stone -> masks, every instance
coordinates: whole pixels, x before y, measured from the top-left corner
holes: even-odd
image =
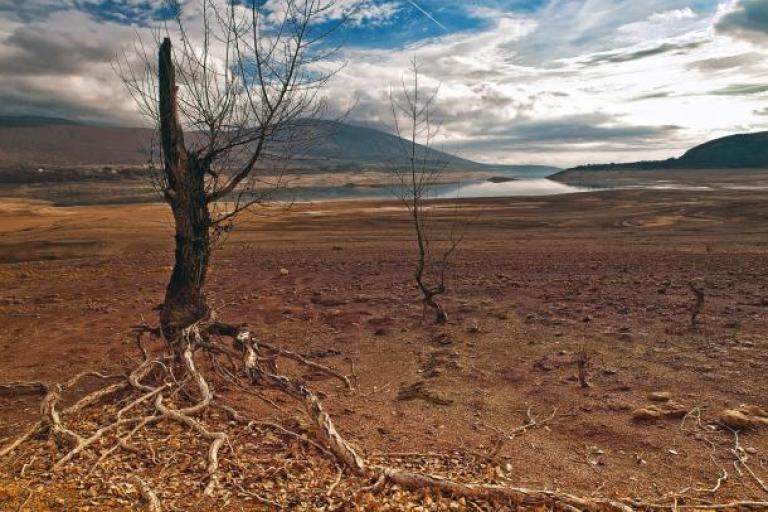
[[[672,398],[672,393],[668,391],[655,391],[651,392],[647,395],[647,399],[654,402],[669,402]]]
[[[653,421],[661,418],[661,411],[654,407],[641,407],[643,408],[638,408],[633,411],[632,416],[633,420],[640,422],[647,421]]]
[[[768,426],[768,413],[761,408],[753,405],[742,405],[739,409],[735,410],[728,409],[721,412],[719,419],[721,423],[733,429],[743,430],[764,427]]]
[[[720,422],[733,429],[747,429],[753,427],[752,422],[748,416],[737,410],[725,410],[720,415]]]

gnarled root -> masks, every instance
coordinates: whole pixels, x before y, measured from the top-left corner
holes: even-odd
[[[278,373],[274,364],[274,356],[292,359],[302,365],[328,373],[349,387],[349,379],[337,371],[318,365],[295,353],[260,342],[246,329],[218,325],[206,328],[194,324],[183,331],[173,344],[174,354],[153,359],[143,346],[139,343],[144,359],[133,372],[121,379],[87,395],[68,408],[59,410],[60,395],[86,376],[112,378],[91,372],[79,374],[63,384],[46,385],[46,394],[41,402],[41,419],[0,451],[0,456],[8,454],[39,432],[47,432],[67,451],[53,463],[54,474],[89,452],[100,450],[86,477],[119,449],[141,452],[129,443],[141,430],[166,421],[176,423],[207,442],[204,495],[212,496],[220,485],[275,509],[282,505],[246,488],[241,472],[220,472],[220,454],[225,445],[232,447],[234,460],[226,463],[238,467],[236,444],[228,444],[236,435],[232,429],[217,431],[204,414],[213,406],[223,409],[236,423],[246,423],[245,435],[255,435],[254,425],[269,427],[315,448],[336,466],[337,474],[323,495],[344,494],[339,489],[344,474],[351,475],[360,482],[376,482],[368,487],[360,486],[360,492],[377,492],[389,483],[418,493],[430,490],[454,497],[522,507],[545,506],[552,510],[604,512],[628,512],[636,510],[679,510],[692,507],[677,503],[656,504],[624,499],[584,498],[560,492],[478,483],[463,483],[433,475],[400,469],[383,464],[370,464],[338,431],[317,395],[301,382]],[[209,355],[212,366],[206,369],[216,369],[215,354],[222,354],[221,349],[239,362],[228,377],[239,386],[258,385],[278,390],[301,403],[315,428],[315,439],[272,422],[248,418],[232,407],[220,403],[194,356],[198,350]],[[109,396],[124,392],[119,399],[120,408],[108,408],[110,413],[106,422],[102,419],[86,434],[88,422],[66,424],[67,416],[93,405]],[[742,502],[719,505],[697,505],[700,510],[767,510],[768,502]],[[161,510],[160,500],[146,482],[136,479],[137,488],[148,511],[157,512]],[[532,417],[529,409],[527,422],[516,430],[503,434],[509,438],[549,421],[554,415],[541,419]],[[224,347],[209,339],[210,334],[232,336],[234,348]],[[149,434],[144,438],[154,464],[155,454]],[[270,357],[261,357],[262,349]],[[171,455],[174,464],[177,452]],[[31,462],[22,469],[22,475]]]
[[[45,383],[39,382],[12,382],[5,384],[0,384],[0,396],[40,395],[45,395],[48,391],[48,387]]]
[[[162,512],[162,505],[157,495],[144,481],[137,477],[135,479],[137,483],[143,500],[145,505],[145,510],[148,512]]]
[[[624,512],[633,510],[629,506],[616,502],[589,501],[565,494],[489,485],[463,484],[433,476],[404,471],[384,466],[369,466],[357,452],[337,431],[330,417],[324,409],[317,396],[303,385],[284,376],[271,374],[259,365],[258,349],[260,345],[248,331],[243,330],[235,336],[236,345],[243,351],[243,359],[246,370],[254,382],[267,384],[284,392],[304,404],[305,408],[331,452],[348,468],[357,475],[390,482],[412,490],[436,489],[451,495],[476,499],[513,501],[519,503],[557,503],[569,506],[573,510],[605,510],[607,505],[609,509]]]
[[[40,432],[46,430],[56,436],[58,442],[68,443],[73,441],[77,443],[82,438],[77,434],[64,427],[61,420],[61,415],[73,414],[88,406],[93,404],[104,398],[127,388],[129,384],[124,382],[110,385],[97,390],[83,397],[74,404],[60,413],[56,408],[62,392],[74,386],[84,377],[91,376],[106,379],[112,378],[115,376],[108,376],[95,372],[84,372],[76,375],[63,384],[56,384],[52,386],[46,386],[47,391],[41,403],[41,420],[27,428],[24,432],[0,450],[0,458],[8,455],[18,448],[23,443]]]
[[[227,439],[225,432],[212,432],[193,416],[202,412],[210,405],[214,397],[209,385],[194,362],[194,350],[202,340],[198,326],[194,325],[182,332],[182,349],[179,355],[186,377],[197,385],[199,400],[187,407],[177,409],[166,403],[164,393],[176,393],[185,385],[176,381],[169,366],[161,359],[150,359],[148,353],[142,348],[144,361],[121,382],[109,385],[85,396],[61,413],[57,407],[63,391],[72,387],[84,377],[112,378],[95,372],[84,372],[70,379],[66,383],[46,386],[47,392],[41,403],[41,419],[0,451],[0,457],[9,454],[39,432],[44,432],[53,437],[57,445],[67,449],[66,453],[53,464],[53,472],[61,471],[66,465],[114,432],[118,432],[117,439],[111,447],[103,450],[89,473],[120,448],[130,449],[127,443],[129,439],[145,426],[165,420],[175,421],[192,429],[210,442],[207,467],[208,479],[204,494],[212,495],[218,482],[217,472],[219,465],[218,453]],[[62,419],[62,415],[75,413],[112,394],[131,389],[143,393],[117,411],[114,420],[100,427],[87,436],[83,436],[67,427]],[[152,402],[154,410],[151,414],[127,416],[141,405]],[[155,368],[160,368],[162,382],[158,384],[148,384],[144,382]],[[119,435],[121,427],[133,427],[127,435]]]
[[[462,483],[436,476],[379,465],[368,465],[365,461],[338,431],[316,395],[303,385],[287,377],[271,373],[260,364],[259,349],[261,344],[244,328],[234,336],[235,346],[242,350],[244,367],[254,383],[263,383],[280,390],[302,403],[317,428],[319,435],[337,459],[354,473],[376,481],[370,490],[376,490],[388,482],[413,491],[435,490],[459,498],[477,499],[493,502],[509,502],[519,505],[539,506],[546,505],[556,510],[602,512],[606,511],[629,512],[636,510],[679,510],[687,507],[678,504],[666,505],[653,504],[630,500],[613,500],[597,498],[582,498],[569,494],[551,491],[485,484],[472,484]],[[698,509],[734,509],[755,510],[768,507],[768,502],[739,502],[723,505],[699,506]],[[523,428],[530,428],[530,423]]]

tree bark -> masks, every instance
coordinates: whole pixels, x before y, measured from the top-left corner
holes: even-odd
[[[415,278],[418,286],[423,296],[423,300],[425,307],[429,307],[435,312],[435,324],[444,324],[448,322],[447,314],[440,304],[433,298],[445,292],[445,287],[442,279],[434,288],[427,285],[424,279],[424,275],[427,264],[427,254],[425,237],[424,232],[425,228],[420,217],[421,207],[421,199],[416,187],[416,179],[414,173],[413,182],[413,196],[412,215],[417,237],[418,254]],[[413,158],[415,160],[415,152]]]
[[[211,248],[210,232],[211,220],[205,191],[204,168],[185,148],[183,130],[179,121],[175,73],[170,39],[165,38],[159,51],[159,104],[161,141],[166,182],[165,198],[171,207],[175,223],[175,263],[166,291],[165,299],[160,316],[162,332],[167,342],[173,345],[180,331],[197,322],[206,320],[211,314],[203,289],[209,264]]]

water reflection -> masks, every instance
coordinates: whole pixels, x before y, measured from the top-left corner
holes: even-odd
[[[523,179],[519,180],[497,183],[487,181],[471,183],[460,187],[453,186],[451,190],[441,193],[437,197],[452,197],[471,198],[496,197],[541,196],[545,196],[590,191],[594,189],[568,185],[547,179]]]
[[[591,188],[571,186],[543,178],[538,179],[522,179],[499,183],[494,183],[484,180],[473,181],[459,185],[455,184],[438,185],[431,188],[429,196],[433,198],[474,198],[497,197],[544,196],[590,191],[595,189]],[[390,187],[361,187],[303,187],[279,192],[274,199],[281,200],[300,201],[344,200],[355,199],[395,199],[394,190]]]

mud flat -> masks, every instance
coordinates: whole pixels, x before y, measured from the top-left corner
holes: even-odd
[[[768,169],[610,169],[602,170],[580,169],[571,169],[552,175],[550,179],[571,185],[598,188],[620,188],[624,187],[665,189],[674,188],[698,188],[703,190],[730,189],[749,189],[754,190],[759,188],[768,189]]]
[[[768,191],[759,188],[766,176],[750,181],[729,175],[724,181],[753,187],[682,190],[616,190],[546,197],[464,200],[458,210],[445,203],[435,203],[437,225],[446,227],[458,214],[465,222],[466,237],[450,276],[446,304],[452,322],[442,329],[421,322],[421,308],[412,282],[412,246],[405,212],[396,202],[341,202],[259,209],[247,218],[216,253],[208,288],[225,321],[247,319],[259,335],[347,372],[353,360],[360,392],[340,393],[333,382],[306,375],[311,385],[325,394],[325,403],[340,430],[368,453],[490,453],[502,433],[523,425],[528,409],[540,419],[556,412],[545,428],[534,428],[502,444],[493,460],[466,478],[498,481],[524,487],[559,489],[580,495],[633,496],[655,502],[684,489],[686,495],[708,500],[765,499],[765,493],[747,472],[733,472],[733,434],[727,430],[707,427],[725,409],[747,404],[765,407],[768,364]],[[5,380],[56,381],[86,368],[115,368],[136,350],[128,335],[131,325],[155,318],[172,261],[172,235],[164,204],[59,207],[22,199],[0,203],[0,372]],[[37,414],[35,398],[0,396],[0,439]],[[768,431],[743,431],[739,439],[757,476],[768,482]],[[642,421],[633,418],[634,410],[654,406],[659,395],[692,416]],[[698,329],[689,327],[690,281],[700,279],[706,296]],[[420,381],[447,405],[397,399],[399,389]],[[110,496],[62,489],[71,504],[96,502],[96,508],[110,506]],[[590,388],[582,389],[577,380],[578,353],[588,351]],[[253,415],[279,414],[253,399]],[[724,467],[729,479],[711,494]],[[0,481],[11,477],[10,466],[0,465]],[[469,455],[452,455],[459,466]]]

